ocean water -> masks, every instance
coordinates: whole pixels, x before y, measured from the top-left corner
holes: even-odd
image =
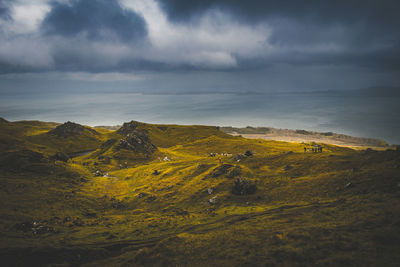
[[[400,144],[400,98],[391,96],[371,96],[353,95],[342,93],[329,94],[325,93],[280,93],[258,94],[253,93],[245,94],[222,93],[182,94],[149,94],[122,92],[88,92],[82,93],[74,92],[20,93],[0,92],[0,116],[8,120],[36,120],[62,122],[71,121],[92,126],[99,125],[117,125],[127,121],[134,120],[151,123],[212,125],[241,127],[248,126],[264,126],[289,129],[300,129],[320,131],[325,132],[329,131],[363,137],[380,138],[392,144]]]

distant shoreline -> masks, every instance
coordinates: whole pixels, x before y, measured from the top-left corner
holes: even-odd
[[[301,130],[280,129],[268,127],[251,127],[249,126],[244,128],[226,127],[220,127],[221,131],[234,136],[240,136],[251,139],[261,139],[278,141],[302,143],[313,143],[311,142],[329,144],[357,149],[373,148],[374,149],[386,149],[394,147],[388,144],[386,141],[374,138],[353,137],[349,135],[339,134],[331,132],[320,132]]]
[[[228,134],[235,136],[240,136],[251,139],[263,139],[268,140],[289,142],[304,143],[312,143],[312,142],[329,144],[357,149],[371,148],[380,150],[395,147],[390,145],[386,141],[375,138],[368,138],[358,137],[330,132],[321,132],[301,130],[280,129],[269,127],[249,127],[239,128],[227,126],[228,127],[219,127],[220,130]],[[111,130],[117,130],[122,125],[116,125],[114,126],[96,126],[93,128],[103,128]]]

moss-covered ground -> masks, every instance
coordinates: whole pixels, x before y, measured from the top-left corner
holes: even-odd
[[[47,134],[59,124],[33,121],[11,122],[0,120],[0,258],[3,266],[49,266],[56,264],[64,266],[294,266],[398,266],[400,259],[400,151],[353,150],[324,144],[322,153],[304,152],[311,144],[290,143],[233,137],[223,133],[215,127],[140,124],[138,129],[146,131],[157,149],[152,155],[139,155],[133,151],[112,149],[104,145],[109,140],[122,138],[117,132],[99,128],[95,135],[84,132],[80,135],[61,137]],[[231,192],[237,178],[245,179],[257,188],[256,193],[237,195]],[[53,158],[58,151],[71,156],[67,162]],[[228,171],[216,172],[227,165]],[[253,152],[246,156],[242,155],[247,151]]]

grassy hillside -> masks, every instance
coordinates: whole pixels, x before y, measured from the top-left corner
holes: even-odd
[[[154,125],[135,122],[124,124],[120,130],[114,131],[105,129],[73,126],[73,135],[61,136],[48,134],[54,129],[63,125],[40,122],[14,122],[0,121],[0,144],[2,151],[0,158],[0,218],[0,258],[10,266],[44,266],[52,264],[102,266],[305,266],[319,265],[342,266],[396,266],[400,260],[400,152],[392,150],[382,151],[365,150],[361,151],[323,144],[323,153],[304,152],[304,144],[289,143],[234,137],[221,132],[215,127],[200,126]],[[67,154],[68,159],[57,153]]]

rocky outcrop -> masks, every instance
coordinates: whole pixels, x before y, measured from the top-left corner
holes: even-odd
[[[236,166],[229,164],[223,164],[215,168],[211,171],[210,176],[213,178],[219,177],[224,175],[227,178],[233,178],[238,177],[242,174],[242,170],[240,166]]]
[[[128,134],[125,138],[121,139],[116,147],[116,150],[123,149],[125,149],[133,151],[137,153],[150,154],[154,153],[157,149],[155,145],[151,143],[151,142],[147,134],[147,133],[134,130],[134,131]]]
[[[223,164],[219,166],[215,168],[214,168],[210,174],[211,177],[215,178],[228,173],[229,169],[233,168],[234,166],[230,164]]]
[[[124,123],[122,127],[116,132],[125,138],[120,139],[118,143],[115,148],[117,150],[121,149],[125,149],[133,151],[137,153],[141,153],[147,155],[154,153],[157,149],[155,145],[151,141],[148,134],[147,130],[143,129],[138,129],[138,126],[143,123],[132,121],[128,123]]]
[[[138,126],[144,125],[145,124],[135,121],[132,120],[131,122],[124,123],[122,127],[119,129],[117,131],[118,134],[125,136],[137,130]]]
[[[48,134],[54,135],[60,137],[66,137],[83,134],[86,131],[92,134],[98,135],[99,133],[91,128],[87,127],[69,121],[59,126],[58,126],[54,129],[49,131]]]

